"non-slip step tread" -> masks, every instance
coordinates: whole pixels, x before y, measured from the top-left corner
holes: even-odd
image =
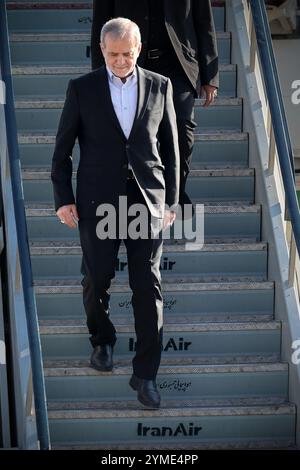
[[[18,32],[14,32],[9,34],[9,38],[10,42],[46,42],[75,41],[90,41],[91,35],[87,32],[75,32],[53,33],[45,33],[41,32],[31,33]],[[216,31],[216,37],[219,39],[231,39],[231,32]]]
[[[203,398],[198,400],[181,400],[181,407],[188,407],[193,406],[202,407],[231,406],[229,407],[244,406],[272,406],[287,405],[288,403],[284,398],[276,397],[260,397],[256,397],[238,398],[238,397],[219,399],[215,398],[211,399],[207,398]],[[49,411],[53,410],[57,411],[62,410],[74,410],[79,409],[83,410],[88,409],[137,409],[137,403],[135,399],[131,400],[115,401],[80,401],[60,402],[52,400],[48,402],[47,407]],[[175,400],[169,399],[167,400],[162,400],[162,407],[175,407],[178,402]]]
[[[242,251],[244,246],[250,249],[255,249],[259,247],[263,250],[267,249],[268,243],[263,241],[259,242],[251,238],[242,238],[240,239],[236,239],[230,240],[226,239],[218,242],[207,240],[203,246],[203,250],[204,249],[210,250],[210,246],[212,246],[212,250],[219,246],[223,247],[228,247],[228,249],[234,249],[235,246],[239,247]],[[56,249],[58,250],[66,248],[69,249],[80,250],[80,245],[78,240],[39,240],[37,241],[29,241],[29,246],[34,252],[38,250],[48,250]],[[172,250],[172,246],[181,246],[185,244],[188,240],[184,239],[174,239],[164,240],[164,246],[168,250]],[[121,244],[120,249],[123,248]]]
[[[268,363],[228,364],[161,364],[159,372],[159,375],[167,375],[176,376],[176,374],[220,374],[229,373],[233,374],[238,373],[245,373],[247,374],[252,372],[263,373],[283,371],[288,372],[288,364],[284,363],[272,363]],[[89,366],[73,367],[53,367],[46,367],[44,370],[45,377],[88,376],[103,376],[112,377],[125,375],[130,377],[132,373],[132,368],[129,362],[127,366],[116,364],[114,367],[113,372],[103,372],[97,371]]]
[[[174,283],[174,280],[165,276],[162,282],[162,290],[166,292],[183,292],[216,291],[259,290],[268,290],[273,291],[274,287],[274,283],[269,281],[251,282],[228,282],[224,283],[220,282],[211,283],[205,282],[199,282],[196,277],[194,282],[185,282],[182,276],[182,283]],[[54,279],[43,280],[37,279],[34,281],[35,291],[37,294],[48,293],[82,293],[82,287],[80,281],[76,279],[68,280],[67,279],[61,280]],[[120,277],[117,282],[111,286],[110,291],[113,292],[130,292],[129,286],[125,284],[120,284]]]
[[[152,443],[130,442],[119,444],[114,443],[81,445],[75,443],[67,445],[57,445],[53,442],[52,447],[53,450],[88,450],[92,451],[107,450],[111,451],[114,450],[122,451],[127,450],[142,450],[146,451],[153,450],[173,450],[177,451],[182,450],[188,451],[193,450],[210,450],[214,451],[219,450],[291,450],[298,450],[294,440],[284,438],[280,439],[272,439],[268,440],[262,440],[264,439],[254,440],[246,439],[239,441],[229,439],[225,441],[201,442],[198,440],[194,441],[170,443],[170,442],[164,444]]]
[[[47,74],[47,75],[51,74],[55,75],[60,74],[83,74],[91,72],[91,67],[86,65],[66,65],[68,64],[63,65],[59,64],[60,65],[12,65],[12,75],[26,75]],[[220,64],[219,69],[220,72],[236,72],[237,66],[233,64]]]
[[[246,323],[269,322],[274,321],[274,313],[263,313],[259,314],[251,313],[233,313],[229,312],[213,313],[204,313],[190,314],[187,312],[182,313],[174,313],[169,316],[167,315],[164,320],[164,325],[177,325],[188,324],[192,325],[205,323],[209,322],[214,323],[229,323],[233,322]],[[71,317],[63,318],[40,319],[39,323],[41,327],[48,327],[61,325],[66,326],[86,326],[86,321],[83,316],[78,318],[79,317]],[[119,315],[113,315],[114,324],[124,324],[129,325],[134,323],[133,316]]]
[[[63,0],[59,2],[55,1],[43,0],[37,1],[20,1],[22,2],[11,1],[7,2],[7,10],[21,10],[34,9],[32,10],[40,9],[38,10],[59,9],[63,10],[66,9],[68,10],[73,9],[92,9],[92,5],[93,5],[91,1],[73,0]],[[215,8],[225,8],[225,0],[212,0],[211,5]]]
[[[35,1],[15,2],[13,1],[7,2],[7,9],[10,10],[42,10],[55,9],[63,10],[68,9],[66,10],[81,9],[92,9],[92,2],[88,2],[75,0],[71,1],[61,1],[59,2],[44,0],[40,1]]]
[[[273,353],[268,355],[260,354],[252,354],[229,356],[223,355],[215,356],[211,355],[207,356],[203,356],[196,355],[183,357],[175,356],[162,356],[160,367],[166,365],[167,367],[176,366],[181,366],[194,365],[197,367],[200,365],[216,366],[217,365],[227,365],[231,366],[237,364],[272,364],[279,363],[281,354]],[[111,375],[111,372],[102,372],[96,371],[90,368],[90,364],[88,359],[49,359],[45,358],[43,362],[45,370],[45,374],[51,375],[60,375],[65,370],[75,373],[79,372],[83,369],[91,369],[88,374],[105,375]],[[122,367],[127,367],[132,372],[132,367],[131,360],[126,357],[120,357],[114,359],[114,372]]]
[[[73,243],[59,242],[51,244],[49,242],[39,243],[32,242],[30,246],[30,252],[32,256],[47,255],[82,255],[81,245]],[[263,242],[255,242],[251,243],[218,243],[204,244],[200,251],[202,252],[226,252],[266,251],[268,247],[267,243]],[[171,240],[167,240],[163,247],[163,253],[186,253],[194,250],[186,250],[185,244],[187,241],[181,240],[181,243],[171,243]],[[119,254],[126,253],[126,249],[122,244],[119,249]],[[200,250],[195,246],[195,252]]]
[[[214,177],[218,178],[223,177],[253,177],[256,170],[248,168],[242,169],[230,168],[232,169],[191,169],[189,174],[189,178],[210,177]],[[29,169],[22,169],[22,176],[23,180],[50,180],[51,174],[51,170],[47,168],[33,167]],[[77,176],[76,175],[76,169],[73,170],[73,177]]]
[[[183,408],[179,400],[176,406],[161,408],[157,410],[137,409],[130,409],[120,410],[116,409],[106,410],[49,410],[48,414],[49,420],[58,419],[89,419],[122,418],[131,419],[129,418],[152,417],[175,417],[228,416],[250,416],[259,415],[263,416],[272,415],[295,415],[295,405],[291,404],[249,406],[245,405],[241,406],[215,407],[205,407],[201,408],[193,405],[191,401],[191,406]]]
[[[264,274],[246,274],[248,275],[238,274],[231,275],[223,274],[205,274],[197,274],[197,281],[192,275],[186,276],[185,281],[189,280],[191,282],[201,282],[207,284],[212,283],[216,283],[245,282],[261,282],[265,281],[267,276]],[[169,276],[168,283],[173,284],[183,283],[182,278],[175,274]],[[111,284],[113,285],[120,280],[123,280],[127,282],[128,276],[122,274]],[[51,282],[53,280],[48,276],[43,276],[42,274],[42,279],[47,285],[47,281],[49,278]],[[79,279],[79,270],[77,275],[75,272],[73,279]],[[60,275],[56,275],[58,280],[64,279],[64,276]],[[40,280],[38,273],[35,277],[39,282]],[[162,282],[164,283],[164,277]]]
[[[244,282],[242,283],[259,282],[264,282],[267,278],[266,274],[233,274],[235,275],[227,274],[209,274],[205,273],[201,274],[184,274],[184,281],[180,274],[175,274],[170,274],[167,282],[171,284],[181,284],[184,282],[192,282],[190,283],[200,282],[204,284],[219,283]],[[112,286],[116,283],[120,281],[124,281],[124,287],[128,280],[128,275],[121,275],[117,279],[112,281]],[[52,280],[49,276],[40,278],[39,279],[38,275],[34,278],[37,279],[38,284],[45,282],[46,283],[42,285],[47,285],[48,281],[52,282]],[[58,275],[56,279],[59,281],[63,279],[65,281],[65,276]],[[79,271],[71,280],[71,281],[79,279]],[[162,282],[163,284],[165,280],[163,276]]]
[[[212,322],[208,321],[206,322],[186,324],[185,325],[179,324],[178,325],[165,323],[164,328],[164,332],[204,332],[211,331],[209,332],[224,331],[242,331],[279,330],[281,327],[281,322],[273,320],[268,322]],[[63,320],[57,321],[56,325],[50,324],[52,325],[47,324],[46,321],[40,323],[40,333],[43,334],[87,334],[88,332],[86,325],[74,325],[66,324]],[[120,323],[114,323],[118,333],[134,333],[134,328],[132,324]]]
[[[233,202],[208,203],[195,200],[194,202],[200,204],[204,204],[206,214],[241,213],[257,213],[259,214],[261,210],[261,206],[257,204],[238,204],[234,205]],[[27,216],[40,217],[40,216],[47,217],[57,216],[55,210],[52,203],[32,203],[25,205],[26,213]]]
[[[15,100],[15,108],[18,109],[33,109],[31,108],[40,109],[60,109],[64,106],[65,99],[61,97],[53,97],[50,99],[43,98],[29,99],[19,99]],[[243,101],[242,98],[229,98],[225,97],[223,98],[216,98],[210,106],[211,108],[219,106],[241,106]],[[206,99],[196,99],[195,102],[195,108],[202,107]]]
[[[199,133],[194,133],[195,142],[212,140],[215,141],[247,141],[249,136],[248,133],[240,132],[224,131],[226,130],[219,131],[215,130],[215,131]],[[55,134],[47,132],[19,132],[18,135],[18,142],[20,145],[31,144],[55,144],[56,136]]]
[[[223,163],[221,162],[211,163],[191,162],[190,167],[190,172],[189,176],[195,177],[204,176],[254,176],[255,172],[255,169],[250,169],[246,164],[242,164],[233,162]],[[22,176],[23,179],[48,179],[40,176],[44,173],[50,174],[51,170],[48,163],[44,165],[39,162],[39,166],[37,167],[31,164],[27,165],[23,163],[21,158]],[[73,172],[78,171],[75,163],[73,167]],[[208,175],[209,172],[212,175]]]

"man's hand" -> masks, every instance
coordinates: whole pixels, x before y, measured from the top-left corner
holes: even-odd
[[[75,204],[70,204],[72,205],[66,205],[62,206],[58,209],[56,213],[62,223],[66,224],[68,227],[72,228],[76,228],[78,223],[79,219],[76,206]]]
[[[203,106],[203,107],[207,107],[213,103],[214,101],[214,99],[217,95],[217,87],[216,87],[209,85],[202,85],[200,91],[200,97],[202,98],[206,98],[206,100]]]
[[[163,229],[164,230],[168,229],[167,228],[173,224],[176,218],[176,213],[173,211],[165,210],[164,214]]]

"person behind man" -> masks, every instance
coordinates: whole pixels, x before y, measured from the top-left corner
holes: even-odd
[[[177,120],[180,154],[180,190],[179,201],[182,207],[186,204],[192,203],[185,191],[186,181],[189,173],[194,141],[194,134],[195,124],[193,118],[193,109],[200,83],[200,95],[206,97],[204,106],[209,106],[213,101],[219,85],[218,66],[218,57],[215,30],[210,0],[93,0],[93,15],[91,41],[91,48],[92,68],[96,69],[103,64],[104,59],[99,46],[100,31],[103,24],[110,18],[121,16],[129,18],[139,25],[141,31],[143,46],[138,62],[143,68],[162,74],[170,78],[173,86],[173,96]]]
[[[143,204],[147,213],[155,222],[162,220],[165,227],[170,226],[175,219],[179,193],[179,154],[175,112],[172,97],[172,86],[169,79],[136,66],[136,62],[141,49],[141,38],[138,26],[127,18],[118,18],[105,23],[101,32],[101,46],[106,65],[95,71],[70,81],[65,102],[58,129],[51,173],[57,215],[62,222],[75,229],[78,222],[83,258],[83,298],[92,347],[91,366],[98,370],[109,371],[113,369],[113,350],[116,340],[116,331],[109,317],[109,287],[114,276],[119,246],[123,237],[127,252],[128,269],[137,338],[135,355],[133,359],[133,374],[130,380],[131,387],[138,392],[138,400],[146,406],[160,407],[160,398],[155,381],[160,362],[162,345],[163,305],[159,267],[162,253],[162,237],[142,237],[138,238],[114,235],[101,239],[98,232],[102,204],[110,204],[116,212],[116,219],[124,215],[119,207],[120,197],[127,196],[128,208],[135,204]],[[77,175],[76,205],[72,188],[72,161],[70,156],[77,137],[80,148],[80,159]],[[165,204],[174,210],[164,210]]]

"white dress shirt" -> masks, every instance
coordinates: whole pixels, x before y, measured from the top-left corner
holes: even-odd
[[[121,79],[113,74],[109,68],[107,68],[111,98],[115,112],[123,132],[128,140],[133,124],[136,112],[137,104],[138,90],[137,75],[136,68],[134,71],[127,79],[124,84]]]

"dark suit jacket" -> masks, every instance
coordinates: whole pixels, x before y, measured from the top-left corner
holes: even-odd
[[[211,7],[209,0],[164,0],[165,22],[169,37],[178,58],[187,77],[196,91],[199,85],[209,84],[218,87],[219,83],[218,68],[218,57],[214,24]],[[100,34],[103,24],[111,18],[120,16],[129,18],[140,26],[143,45],[142,51],[138,61],[139,66],[144,66],[146,57],[148,32],[148,0],[93,0],[93,18],[91,44],[92,68],[96,69],[103,64],[103,58],[99,48]]]
[[[137,110],[131,133],[127,141],[120,126],[112,104],[106,67],[104,66],[97,70],[70,81],[64,107],[59,124],[52,164],[51,176],[54,188],[55,208],[75,202],[71,181],[72,175],[72,161],[70,157],[77,136],[80,148],[80,159],[77,175],[76,203],[80,218],[95,216],[97,206],[102,203],[111,203],[117,208],[119,194],[126,194],[126,172],[124,168],[129,160],[148,207],[153,216],[161,216],[155,204],[163,205],[165,202],[170,206],[178,204],[179,183],[179,154],[175,112],[173,107],[172,88],[170,80],[162,76],[137,67],[138,77],[138,99]]]

